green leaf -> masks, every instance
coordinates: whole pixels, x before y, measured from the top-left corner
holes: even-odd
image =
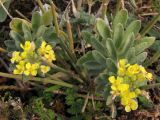
[[[108,57],[108,53],[105,47],[103,47],[105,46],[101,44],[100,41],[95,38],[91,33],[84,31],[82,33],[83,38],[85,39],[87,43],[91,44],[93,48],[94,48],[106,57]]]
[[[92,51],[90,51],[88,52],[80,58],[78,59],[77,64],[78,65],[80,66],[86,62],[92,60],[94,60],[94,58],[92,54]]]
[[[33,12],[31,23],[32,23],[32,27],[35,32],[36,32],[41,25],[41,21],[42,23],[41,18],[41,17],[39,12],[35,12],[34,14]]]
[[[82,31],[82,36],[87,43],[91,44],[91,40],[92,34],[90,32],[86,31]]]
[[[54,46],[59,43],[58,37],[53,28],[54,27],[47,27],[43,35],[43,39],[50,43],[52,43],[52,46],[54,43]]]
[[[135,51],[136,55],[137,55],[143,52],[144,52],[144,50],[148,48],[150,45],[146,42],[142,42],[144,43],[140,43],[140,44],[135,46],[136,53]]]
[[[130,62],[135,56],[135,48],[133,47],[131,48],[130,48],[126,56],[127,59],[129,63],[130,63]]]
[[[149,100],[144,96],[140,96],[138,97],[139,99],[140,104],[141,103],[144,108],[153,108],[154,106],[153,102],[150,100]]]
[[[96,61],[94,57],[93,58],[93,53],[94,52],[90,51],[88,52],[79,59],[78,58],[77,65],[86,69],[89,73],[89,75],[94,76],[98,74],[104,70],[106,66],[106,64],[102,64]]]
[[[52,14],[50,9],[49,11],[48,11],[44,13],[43,12],[42,19],[43,25],[47,26],[51,24],[53,19]]]
[[[94,58],[97,62],[101,64],[105,64],[106,60],[106,58],[99,52],[95,50],[93,50],[92,53]]]
[[[128,11],[126,10],[122,10],[118,12],[115,17],[113,23],[113,28],[114,32],[119,23],[123,25],[124,29],[128,19]]]
[[[115,61],[116,63],[117,61],[117,54],[115,46],[113,43],[112,38],[111,40],[110,38],[106,40],[106,47],[108,51],[109,55],[109,57]]]
[[[125,34],[124,38],[127,36],[129,35],[127,34],[134,33],[135,37],[137,34],[137,32],[138,34],[141,27],[141,21],[139,20],[134,20],[136,21],[132,21],[127,28]]]
[[[36,35],[35,33],[35,38],[37,38],[42,37],[45,32],[47,28],[48,27],[46,27],[43,25],[41,26],[37,29]]]
[[[31,23],[30,23],[23,19],[17,18],[13,18],[11,22],[10,23],[10,27],[13,31],[21,33],[23,32],[22,27],[22,23],[24,23],[30,27],[31,29]]]
[[[15,47],[15,41],[13,40],[5,40],[4,42],[7,47],[8,52],[9,51],[13,51],[17,50]]]
[[[117,49],[119,46],[119,44],[120,46],[123,38],[124,32],[124,30],[123,25],[119,23],[115,29],[113,37],[113,40],[116,47]]]
[[[147,57],[147,52],[144,52],[136,56],[135,57],[135,58],[131,60],[131,63],[134,64],[135,63],[142,64]]]
[[[97,25],[96,23],[97,29],[99,33],[102,37],[104,39],[111,38],[111,32],[109,26],[110,25],[107,25],[105,21],[102,19],[98,18],[97,21]]]
[[[120,55],[119,53],[120,58],[125,58],[127,54],[129,49],[132,47],[134,40],[134,35],[132,32],[129,36],[128,34],[128,38],[123,40],[125,41],[123,45],[124,46],[120,46],[122,47],[118,50],[120,50]]]
[[[12,30],[10,33],[10,36],[15,40],[15,44],[18,49],[20,49],[20,45],[22,42],[23,44],[25,40],[24,39],[20,34]]]
[[[112,73],[116,74],[117,72],[117,68],[116,64],[111,58],[107,58],[106,61],[106,67],[110,73],[108,74],[114,74]]]
[[[32,36],[30,27],[24,23],[22,23],[22,28],[24,35],[24,39],[27,40],[32,41]]]
[[[107,78],[109,77],[108,73],[109,73],[107,68],[106,68],[101,72],[99,74],[95,79],[97,86],[96,86],[98,91],[103,91],[104,89],[105,87],[106,89],[106,84],[108,83]]]
[[[2,6],[0,4],[0,22],[4,22],[6,20],[7,16],[7,14]],[[1,0],[2,3],[6,9],[8,9],[10,5],[11,1],[12,0]]]
[[[160,40],[156,40],[152,46],[149,48],[154,51],[159,51],[160,49]]]
[[[105,47],[103,47],[105,46],[101,44],[95,37],[91,37],[91,44],[95,49],[101,53],[106,57],[108,57],[108,53]]]
[[[138,45],[145,42],[147,43],[147,48],[149,48],[155,41],[155,37],[146,37],[142,38],[138,40],[135,41],[135,45]],[[145,49],[146,49],[146,48],[145,47]]]

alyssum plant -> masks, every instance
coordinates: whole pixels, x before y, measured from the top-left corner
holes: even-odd
[[[58,23],[57,16],[55,9],[55,5],[52,2],[48,10],[46,10],[41,5],[42,15],[38,12],[33,13],[31,22],[19,18],[15,18],[11,21],[10,26],[11,30],[10,35],[12,39],[5,42],[8,52],[11,53],[11,67],[13,74],[0,73],[1,76],[12,78],[19,80],[25,80],[44,83],[44,84],[57,85],[74,89],[78,91],[85,91],[87,95],[83,109],[84,110],[88,100],[89,94],[94,99],[98,93],[98,96],[104,96],[108,106],[113,106],[114,102],[121,101],[121,104],[125,107],[125,111],[129,112],[138,108],[138,97],[143,95],[145,91],[142,88],[147,85],[147,81],[153,80],[152,74],[146,71],[144,67],[140,64],[146,59],[147,55],[146,49],[150,47],[154,42],[155,38],[153,37],[144,37],[139,34],[139,31],[141,27],[141,22],[138,20],[133,21],[128,26],[128,14],[127,10],[122,10],[118,12],[113,21],[109,23],[102,19],[98,18],[96,25],[96,32],[92,33],[88,32],[84,29],[82,33],[83,38],[86,42],[86,43],[91,45],[92,49],[79,58],[74,49],[73,32],[72,34],[70,22],[66,20],[67,32],[63,31],[62,27],[60,28]],[[60,73],[60,77],[56,75]]]
[[[106,21],[101,19],[97,19],[97,25],[96,23],[98,34],[93,34],[83,30],[83,36],[87,43],[91,44],[95,50],[90,51],[83,56],[78,60],[78,64],[83,66],[89,73],[91,77],[95,77],[95,81],[97,82],[97,92],[102,90],[105,96],[108,100],[107,105],[113,105],[113,100],[119,100],[120,98],[121,103],[125,108],[126,112],[130,112],[131,110],[135,110],[138,108],[137,97],[143,95],[143,90],[141,91],[142,86],[147,85],[147,81],[153,79],[152,74],[147,72],[143,66],[139,65],[143,63],[147,56],[147,52],[144,51],[154,43],[155,39],[154,37],[144,37],[139,34],[139,31],[141,27],[141,22],[138,20],[132,21],[128,26],[128,12],[125,10],[120,10],[115,17],[111,25]]]

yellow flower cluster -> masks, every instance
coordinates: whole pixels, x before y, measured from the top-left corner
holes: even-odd
[[[49,62],[55,61],[56,59],[54,52],[52,49],[53,48],[44,41],[42,41],[40,48],[36,49],[34,42],[26,41],[24,45],[21,44],[20,47],[22,48],[22,52],[14,51],[12,54],[11,63],[16,64],[15,68],[13,72],[15,74],[23,74],[27,76],[31,75],[32,76],[36,76],[38,72],[39,73],[45,74],[46,73],[50,70],[50,67],[44,64],[43,60],[45,60]]]
[[[125,107],[125,111],[128,112],[130,112],[132,110],[136,110],[138,107],[137,96],[141,94],[141,90],[138,88],[141,86],[148,83],[147,82],[148,80],[152,80],[152,74],[147,72],[144,67],[137,64],[132,65],[128,64],[126,59],[121,59],[118,64],[118,77],[112,76],[109,77],[109,81],[111,84],[111,94],[116,97],[117,96],[119,96],[121,99],[121,104]]]

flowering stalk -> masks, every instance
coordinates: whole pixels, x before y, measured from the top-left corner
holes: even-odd
[[[160,87],[160,83],[156,83],[154,84],[146,85],[141,87],[141,89],[147,90],[148,89],[157,88],[155,87]]]
[[[59,27],[57,17],[57,13],[56,12],[54,3],[49,1],[51,5],[52,14],[53,16],[53,20],[55,27],[57,35],[59,35]]]
[[[46,78],[42,78],[29,76],[25,76],[25,79],[30,81],[41,82],[45,84],[54,84],[66,87],[71,88],[75,87],[75,86],[69,83],[63,82],[61,80],[61,82],[58,80],[54,79],[54,80]],[[19,80],[23,80],[24,79],[22,75],[17,75],[9,74],[1,72],[0,71],[0,76],[8,78],[11,78]]]
[[[102,5],[102,18],[104,19],[106,15],[107,9],[108,4],[110,0],[103,0]]]
[[[149,81],[153,79],[153,78],[152,74],[147,72],[144,67],[137,64],[131,65],[128,62],[127,64],[127,60],[123,59],[121,59],[118,64],[118,69],[117,76],[110,76],[109,79],[108,79],[111,84],[111,94],[113,95],[113,99],[115,99],[115,97],[120,97],[121,101],[121,104],[125,107],[125,111],[128,112],[130,112],[132,110],[136,110],[138,107],[137,97],[140,95],[142,95],[141,87],[147,85],[147,81]]]
[[[74,52],[74,41],[72,31],[70,22],[68,17],[67,15],[66,26],[67,30],[69,39],[69,45],[70,49],[72,52],[73,54]]]
[[[71,76],[75,79],[81,83],[85,82],[80,78],[71,72],[72,71],[66,70],[52,63],[45,61],[44,60],[45,63],[54,69],[65,73]]]
[[[118,13],[121,6],[121,0],[117,0],[116,9],[115,15],[116,14]]]

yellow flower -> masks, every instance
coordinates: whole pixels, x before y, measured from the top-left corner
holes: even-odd
[[[131,98],[136,98],[137,96],[135,92],[130,92],[129,90],[125,90],[127,91],[123,91],[121,94],[121,97],[124,98],[133,99]]]
[[[24,45],[20,44],[21,48],[25,51],[31,51],[35,50],[35,46],[34,42],[26,41]]]
[[[136,100],[132,99],[124,98],[121,99],[121,104],[125,106],[125,110],[126,112],[130,112],[132,110],[136,110],[138,108],[138,104]]]
[[[148,80],[152,80],[153,79],[153,75],[151,73],[147,73],[146,76],[146,77]]]
[[[119,67],[120,67],[124,68],[127,63],[127,60],[126,59],[123,59],[119,60]]]
[[[15,74],[23,74],[23,73],[25,69],[25,62],[24,61],[20,61],[18,65],[16,65],[16,69],[12,72]]]
[[[27,58],[27,52],[22,52],[21,55],[22,58],[25,59]]]
[[[56,59],[55,55],[53,51],[49,52],[48,54],[44,54],[46,55],[44,56],[47,61],[51,62],[56,60]]]
[[[126,73],[126,69],[121,67],[119,67],[118,70],[118,75],[120,76],[124,76]]]
[[[50,62],[57,60],[56,59],[54,51],[53,51],[51,46],[50,45],[46,45],[48,44],[44,41],[43,41],[39,49],[38,50],[39,55],[40,55],[44,58],[46,58],[44,59]]]
[[[138,74],[140,72],[139,65],[137,64],[133,64],[135,65],[130,65],[127,70],[127,75],[130,75],[128,76]]]
[[[117,80],[114,76],[110,76],[112,77],[109,77],[109,80],[112,85],[111,86],[112,91],[110,92],[113,94],[117,94],[125,91],[129,89],[129,85],[127,84],[121,84],[123,80],[121,77],[117,77]]]
[[[21,53],[16,51],[12,53],[11,63],[12,61],[12,63],[21,61],[22,59],[20,55],[20,54]]]
[[[27,77],[29,75],[36,76],[37,75],[37,71],[39,67],[39,64],[37,63],[33,64],[29,63],[27,63],[25,67],[27,68],[25,69],[24,73]]]
[[[50,69],[50,67],[49,66],[41,65],[40,67],[43,74],[47,73]]]
[[[128,90],[129,88],[129,84],[121,84],[118,86],[118,91],[119,89],[120,93],[124,93],[123,92]]]
[[[126,59],[121,59],[120,61],[119,59],[118,66],[117,77],[113,76],[111,76],[109,77],[109,81],[111,84],[111,94],[115,96],[113,97],[119,96],[121,100],[121,104],[125,107],[125,111],[128,112],[130,112],[132,110],[136,110],[138,108],[138,104],[136,99],[141,93],[143,96],[143,91],[140,90],[139,87],[145,84],[146,84],[145,80],[151,80],[153,79],[153,75],[151,73],[147,72],[143,66],[137,64],[133,64],[133,65],[128,64]]]

